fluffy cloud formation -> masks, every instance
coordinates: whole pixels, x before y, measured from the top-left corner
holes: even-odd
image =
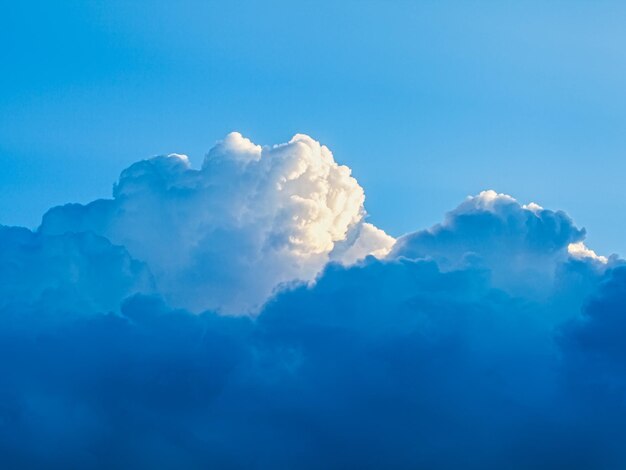
[[[237,133],[231,133],[208,153],[200,170],[191,169],[187,157],[175,154],[139,162],[123,171],[115,188],[112,200],[99,200],[85,206],[73,204],[52,209],[44,217],[39,232],[48,235],[58,235],[70,232],[93,232],[125,247],[133,257],[148,264],[160,291],[170,304],[198,311],[212,309],[228,313],[243,313],[257,310],[279,284],[294,281],[312,281],[330,259],[353,263],[369,254],[381,256],[388,252],[395,240],[364,221],[364,192],[347,168],[336,163],[329,149],[307,136],[299,134],[286,144],[262,148]]]
[[[454,468],[481,469],[622,468],[626,463],[623,441],[626,436],[626,267],[618,257],[602,258],[584,245],[584,233],[565,213],[523,203],[489,190],[465,201],[436,226],[401,237],[387,256],[393,240],[363,220],[363,192],[346,169],[338,171],[327,150],[308,138],[298,136],[288,145],[262,149],[233,133],[212,150],[201,170],[192,170],[183,156],[161,157],[133,165],[122,174],[113,199],[52,209],[37,233],[11,227],[0,230],[0,456],[7,467],[122,468]],[[195,313],[177,307],[186,294],[234,311],[237,303],[221,303],[220,291],[237,292],[235,286],[252,286],[262,299],[274,292],[256,316],[225,315],[210,311]]]
[[[78,311],[89,313],[116,311],[123,299],[135,293],[149,293],[154,291],[154,284],[151,274],[145,265],[131,258],[123,247],[113,245],[106,239],[90,233],[71,233],[53,236],[36,233],[24,228],[0,226],[0,308],[15,310],[31,308],[53,311]]]

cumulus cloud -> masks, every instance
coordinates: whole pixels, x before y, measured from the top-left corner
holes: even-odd
[[[294,281],[312,281],[330,259],[353,263],[371,253],[377,256],[386,255],[394,240],[381,230],[364,222],[364,192],[347,167],[336,164],[329,149],[306,135],[298,134],[286,144],[264,147],[255,144],[238,133],[231,133],[208,153],[200,170],[192,169],[187,157],[175,154],[138,162],[122,172],[111,200],[99,200],[85,206],[71,205],[54,208],[45,215],[39,231],[44,234],[63,234],[69,232],[93,232],[125,247],[133,257],[147,263],[161,292],[170,304],[195,310],[214,309],[229,313],[244,313],[258,309],[279,284]]]
[[[567,254],[567,248],[569,244],[582,241],[586,231],[576,228],[573,222],[564,212],[547,210],[535,204],[522,205],[510,196],[490,190],[468,198],[455,209],[447,214],[444,221],[429,229],[410,234],[400,239],[394,249],[395,255],[414,257],[429,255],[450,267],[458,266],[470,254],[478,256],[490,266],[495,267],[501,254],[506,252],[511,259],[519,258],[522,265],[527,264],[527,256],[539,257],[547,262],[554,262],[559,256],[562,260]],[[508,266],[514,269],[518,266]]]
[[[0,226],[0,308],[16,309],[35,308],[50,311],[79,311],[86,313],[117,311],[123,299],[135,293],[149,293],[154,291],[154,283],[151,274],[145,265],[133,259],[123,247],[113,245],[106,239],[90,233],[71,233],[50,236],[32,232],[26,228]]]
[[[558,268],[572,257],[577,259],[586,258],[605,262],[606,258],[598,257],[584,246],[585,230],[577,228],[570,217],[562,211],[547,210],[534,203],[523,205],[510,196],[490,190],[468,198],[455,209],[447,214],[445,220],[431,228],[407,235],[399,239],[393,250],[392,256],[421,257],[432,257],[445,269],[454,269],[466,265],[477,264],[488,268],[495,285],[513,294],[549,292],[558,277]]]
[[[585,232],[565,214],[488,190],[466,200],[435,226],[394,239],[364,220],[363,189],[323,146],[303,135],[276,147],[259,147],[238,134],[231,134],[209,152],[200,171],[191,168],[186,156],[174,155],[139,162],[122,172],[112,199],[51,209],[38,232],[0,227],[0,458],[7,467],[120,468],[493,468],[622,468],[626,462],[623,442],[626,435],[626,352],[622,339],[626,331],[626,267],[618,257],[605,258],[584,245]],[[257,315],[223,315],[256,308]]]

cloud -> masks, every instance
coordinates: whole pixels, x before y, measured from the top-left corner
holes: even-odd
[[[276,147],[259,147],[238,134],[231,134],[209,152],[201,170],[192,170],[186,157],[175,155],[138,162],[122,172],[112,199],[51,209],[37,232],[3,226],[0,235],[0,459],[8,467],[133,468],[347,468],[622,468],[626,460],[623,444],[626,433],[626,352],[622,339],[626,331],[626,267],[618,257],[602,258],[584,245],[585,232],[567,215],[488,190],[466,200],[435,226],[394,239],[364,220],[363,189],[323,146],[303,135]]]
[[[598,255],[592,250],[585,246],[584,242],[576,242],[568,245],[568,253],[572,256],[579,259],[584,258],[589,258],[600,262],[604,264],[608,263],[608,258],[604,256]]]
[[[579,462],[598,463],[593,458],[609,444],[618,445],[610,436],[600,443],[578,440],[590,433],[581,422],[572,434],[571,417],[584,416],[588,401],[578,402],[578,389],[559,383],[566,372],[595,374],[592,368],[561,365],[561,353],[587,355],[585,349],[561,350],[552,325],[543,318],[550,310],[549,304],[511,296],[491,286],[488,271],[475,267],[444,271],[431,259],[369,260],[354,266],[329,265],[315,285],[292,288],[276,296],[256,319],[172,310],[156,297],[134,296],[125,302],[119,315],[62,316],[43,323],[35,312],[14,322],[4,311],[0,317],[0,365],[3,396],[0,425],[3,461],[21,466],[130,467],[135,466],[172,467],[344,467],[503,468],[572,468]]]
[[[24,228],[0,226],[0,307],[9,309],[38,308],[51,312],[60,311],[79,311],[86,313],[117,311],[124,298],[138,292],[149,293],[154,291],[154,284],[151,274],[145,265],[131,258],[123,247],[113,245],[106,239],[90,233],[69,233],[51,236],[33,232]]]
[[[394,241],[381,230],[364,223],[364,192],[347,168],[336,163],[329,149],[306,135],[299,134],[285,144],[262,148],[237,133],[231,133],[208,153],[200,170],[191,169],[187,157],[175,154],[154,158],[136,163],[122,172],[111,200],[99,200],[85,206],[71,205],[54,208],[45,215],[39,231],[44,234],[91,231],[125,247],[133,257],[147,263],[161,292],[170,304],[195,310],[216,309],[229,314],[257,310],[279,284],[296,280],[312,281],[329,259],[342,260],[343,255],[334,250],[339,245],[346,261],[353,262],[369,254],[385,255]]]
[[[429,257],[434,259],[445,269],[453,269],[467,265],[478,264],[489,269],[495,285],[513,294],[548,293],[558,276],[557,268],[570,258],[596,260],[604,263],[607,259],[598,257],[584,246],[585,230],[576,227],[570,217],[563,212],[544,209],[535,203],[523,205],[510,196],[489,190],[468,198],[455,209],[447,214],[445,220],[431,228],[407,235],[399,239],[394,247],[392,256],[404,256],[412,258]]]
[[[492,267],[496,267],[498,258],[505,252],[510,259],[520,258],[522,270],[527,263],[527,257],[540,258],[546,263],[552,263],[558,258],[567,257],[567,245],[583,241],[585,231],[576,227],[573,222],[564,212],[547,210],[535,204],[521,205],[513,197],[490,190],[468,198],[455,209],[447,214],[444,222],[429,229],[410,234],[400,239],[393,250],[397,256],[433,256],[448,266],[458,266],[466,256],[472,254],[478,256]],[[515,269],[519,266],[508,266]]]

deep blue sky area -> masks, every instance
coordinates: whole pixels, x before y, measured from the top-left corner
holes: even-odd
[[[331,148],[338,162],[349,165],[366,192],[370,220],[394,236],[433,224],[467,195],[489,188],[511,194],[524,203],[534,201],[546,207],[565,210],[588,231],[588,246],[603,254],[626,253],[626,5],[615,2],[474,2],[352,1],[278,2],[4,1],[0,21],[0,224],[37,226],[44,211],[54,205],[108,197],[119,172],[134,161],[160,153],[186,153],[197,166],[208,149],[228,132],[236,129],[260,145],[286,142],[295,132],[307,133]]]

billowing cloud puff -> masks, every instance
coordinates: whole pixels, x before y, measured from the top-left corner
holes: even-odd
[[[618,257],[603,258],[584,245],[584,233],[565,213],[517,203],[512,197],[487,191],[466,200],[435,227],[405,235],[396,242],[363,219],[363,192],[347,169],[336,165],[327,149],[302,135],[283,145],[264,149],[233,133],[210,152],[201,170],[192,170],[186,158],[176,155],[139,162],[123,172],[112,199],[51,209],[37,234],[20,228],[0,228],[0,460],[8,467],[99,468],[442,468],[486,469],[623,468],[626,462],[623,444],[626,433],[626,267]],[[241,313],[263,302],[255,316],[188,311],[208,305],[227,313]]]
[[[585,231],[576,227],[571,219],[564,212],[547,210],[534,203],[523,205],[510,196],[489,190],[469,198],[448,214],[443,222],[431,228],[407,235],[399,239],[393,250],[392,256],[404,256],[412,258],[431,257],[444,269],[452,269],[468,265],[480,265],[489,269],[495,285],[517,295],[530,290],[536,293],[548,292],[557,278],[559,267],[570,258],[585,258],[605,264],[607,259],[596,255],[584,246]]]
[[[381,256],[388,252],[394,240],[382,231],[364,222],[364,192],[345,166],[337,165],[329,149],[305,135],[296,135],[289,143],[263,148],[236,133],[231,133],[208,153],[200,170],[191,169],[187,157],[175,154],[138,162],[122,172],[111,200],[99,200],[85,206],[71,205],[54,208],[45,215],[39,231],[44,234],[61,234],[69,232],[93,232],[125,247],[133,257],[147,263],[161,292],[170,304],[195,310],[215,309],[228,313],[243,313],[258,309],[279,284],[292,281],[312,281],[330,258],[351,263],[370,254]]]
[[[398,241],[394,249],[395,255],[412,257],[431,256],[447,266],[456,267],[463,263],[466,257],[474,255],[492,267],[497,266],[501,254],[506,252],[510,260],[519,259],[519,263],[507,267],[507,269],[525,269],[528,262],[528,255],[551,263],[556,258],[566,258],[569,244],[581,242],[585,234],[584,230],[576,228],[570,218],[564,212],[547,210],[535,204],[522,205],[510,196],[490,191],[482,191],[478,196],[470,197],[455,209],[448,213],[444,222],[426,230],[407,235]]]
[[[79,311],[86,313],[117,311],[121,302],[130,295],[141,292],[146,293],[153,292],[154,284],[151,274],[144,264],[132,259],[123,247],[113,245],[106,239],[90,233],[65,234],[48,236],[24,228],[0,226],[0,308],[18,309],[33,308],[48,311]]]

